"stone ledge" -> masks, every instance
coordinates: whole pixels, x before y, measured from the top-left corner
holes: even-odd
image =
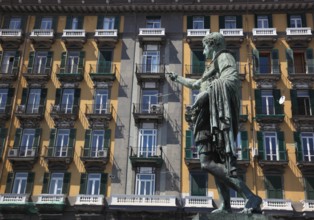
[[[196,214],[193,218],[192,216],[191,220],[272,220],[276,219],[271,216],[267,216],[260,214],[251,214],[253,215],[237,213],[223,214],[222,213],[218,214],[204,214],[198,213],[200,214]]]

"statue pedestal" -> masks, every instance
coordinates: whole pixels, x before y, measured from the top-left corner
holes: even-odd
[[[252,215],[247,214],[235,213],[225,214],[221,213],[213,214],[201,214],[199,213],[192,218],[192,220],[273,220],[275,219],[271,216],[267,216],[260,214],[250,214]]]

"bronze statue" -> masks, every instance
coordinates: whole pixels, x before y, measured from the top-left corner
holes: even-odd
[[[201,168],[214,176],[221,202],[221,206],[212,213],[227,213],[231,212],[229,188],[233,189],[244,196],[246,200],[245,208],[241,212],[248,213],[260,212],[261,198],[251,192],[244,182],[237,177],[236,168],[236,161],[235,142],[238,132],[240,105],[239,92],[241,88],[235,61],[230,51],[225,48],[224,38],[222,34],[218,33],[210,33],[203,38],[204,56],[212,61],[207,66],[201,78],[197,80],[185,78],[173,73],[169,74],[170,79],[183,85],[191,89],[199,89],[199,93],[190,109],[190,117],[186,117],[187,121],[193,124],[194,130],[194,140],[199,150]]]

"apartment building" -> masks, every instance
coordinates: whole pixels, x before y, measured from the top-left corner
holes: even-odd
[[[313,218],[314,204],[314,60],[313,56],[314,2],[307,0],[196,0],[85,0],[80,1],[62,0],[1,0],[0,5],[0,142],[1,151],[0,172],[0,218],[5,219],[159,219],[189,219],[197,213],[210,212],[220,204],[213,177],[200,169],[198,150],[195,146],[190,125],[185,120],[186,108],[192,104],[198,91],[183,88],[169,80],[166,73],[173,72],[188,78],[198,79],[204,71],[207,63],[202,53],[202,37],[211,32],[221,32],[225,37],[227,47],[233,54],[236,60],[242,85],[241,100],[240,130],[236,144],[238,152],[238,174],[254,192],[263,198],[262,212],[279,219],[296,219]],[[232,207],[236,212],[244,207],[245,201],[238,193],[230,190]]]

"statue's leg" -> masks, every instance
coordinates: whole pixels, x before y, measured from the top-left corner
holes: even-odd
[[[219,208],[212,211],[212,213],[230,213],[232,212],[231,208],[230,199],[230,195],[228,187],[225,184],[215,177],[215,181],[217,188],[221,203],[220,207]]]

